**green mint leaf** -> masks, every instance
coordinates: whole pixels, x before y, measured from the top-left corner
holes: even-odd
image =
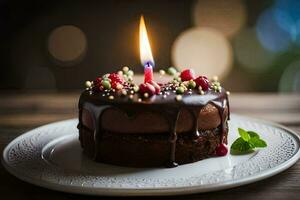
[[[245,141],[240,137],[238,138],[232,143],[231,148],[233,150],[238,150],[240,147]]]
[[[260,148],[268,146],[267,145],[267,143],[263,140],[259,138],[255,137],[251,138],[250,137],[249,143],[251,144],[255,147],[260,147]]]
[[[241,137],[239,137],[239,138],[235,140],[233,144],[231,145],[231,149],[233,152],[240,153],[244,153],[248,152],[253,149],[252,145],[246,141]]]
[[[231,153],[234,154],[242,154],[250,152],[254,149],[258,147],[258,148],[262,148],[267,146],[267,144],[264,140],[260,139],[260,137],[256,132],[252,131],[247,131],[241,128],[238,128],[239,135],[242,136],[235,140],[231,146]]]
[[[249,133],[250,138],[254,138],[255,137],[260,138],[260,137],[256,132],[252,131],[247,131],[248,135]]]
[[[239,134],[244,141],[249,141],[250,137],[250,134],[249,136],[248,132],[241,128],[238,128],[238,130]]]

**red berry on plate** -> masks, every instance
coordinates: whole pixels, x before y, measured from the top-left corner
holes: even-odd
[[[228,151],[228,149],[226,145],[222,143],[218,145],[216,149],[216,155],[219,156],[223,156],[227,155]]]
[[[155,93],[158,94],[159,94],[161,90],[159,85],[154,81],[153,80],[149,83],[153,86],[154,86],[155,89]]]
[[[154,95],[156,91],[154,86],[149,83],[142,83],[141,85],[140,83],[139,89],[140,93],[145,94],[143,93],[147,93],[151,96]]]
[[[197,77],[194,81],[196,82],[197,87],[201,86],[204,91],[208,90],[209,86],[209,81],[206,76],[201,76]]]
[[[185,69],[187,70],[183,70],[180,75],[180,77],[182,81],[188,81],[194,79],[195,79],[195,74],[193,70],[191,69]]]

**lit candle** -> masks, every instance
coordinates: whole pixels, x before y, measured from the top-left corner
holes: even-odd
[[[145,17],[141,16],[140,21],[139,31],[140,47],[140,55],[141,63],[144,67],[144,83],[151,83],[153,80],[153,74],[154,60],[152,54],[150,45],[145,24],[144,18]]]
[[[149,63],[147,63],[144,67],[144,83],[148,83],[152,82],[153,78],[153,68],[151,64]]]

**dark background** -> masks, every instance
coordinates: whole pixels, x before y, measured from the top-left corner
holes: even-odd
[[[0,23],[1,27],[0,36],[0,52],[1,56],[0,89],[4,90],[25,91],[35,89],[44,89],[58,91],[83,88],[84,81],[93,79],[98,75],[119,69],[125,65],[130,66],[137,73],[142,71],[139,59],[138,36],[138,26],[140,14],[144,14],[156,64],[156,70],[174,65],[171,59],[171,48],[176,38],[184,31],[194,26],[192,17],[193,7],[197,1],[189,0],[139,0],[73,1],[69,0],[53,1],[19,1],[15,0],[9,1],[1,0],[0,5]],[[284,20],[278,22],[284,32],[278,36],[276,26],[270,26],[266,33],[271,35],[265,39],[275,45],[274,49],[264,47],[264,41],[260,40],[263,50],[272,55],[271,61],[264,64],[267,70],[260,70],[249,66],[258,66],[256,62],[264,59],[266,55],[258,54],[256,59],[250,59],[252,63],[245,67],[243,61],[240,61],[238,56],[241,51],[247,56],[253,53],[253,49],[247,49],[246,43],[248,39],[240,40],[242,32],[252,29],[259,30],[258,19],[270,8],[280,6],[298,22],[298,17],[291,14],[300,10],[293,0],[285,1],[244,1],[229,1],[228,7],[232,3],[240,3],[245,7],[247,18],[241,29],[228,39],[233,48],[233,61],[231,71],[222,81],[231,91],[243,91],[248,92],[259,91],[300,92],[300,83],[299,52],[299,47],[296,40],[289,41],[287,48],[276,47],[278,41],[278,45],[282,44],[278,38],[292,37],[282,24],[290,24]],[[66,61],[59,60],[49,52],[48,42],[52,31],[64,25],[72,25],[80,29],[86,38],[86,49],[78,58]],[[297,28],[294,37],[298,38]],[[272,33],[276,34],[272,41]],[[218,55],[214,55],[217,60]],[[217,11],[213,14],[218,15]],[[214,2],[218,5],[218,1]]]

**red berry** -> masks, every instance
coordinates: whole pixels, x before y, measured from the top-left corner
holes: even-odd
[[[187,70],[183,70],[180,75],[180,77],[182,81],[188,81],[194,79],[195,79],[195,74],[193,70],[191,69],[185,69]]]
[[[117,89],[116,88],[119,83],[115,82],[111,82],[111,86],[113,89]]]
[[[111,73],[108,77],[111,81],[110,81],[112,89],[113,87],[115,90],[118,84],[123,84],[124,82],[124,81],[123,77],[116,73]]]
[[[139,89],[140,93],[145,94],[143,93],[147,93],[151,96],[154,95],[156,91],[154,86],[149,83],[142,83],[141,85],[140,83]]]
[[[208,90],[209,86],[209,81],[206,76],[201,76],[197,77],[194,81],[196,82],[197,87],[201,86],[204,91]]]
[[[100,77],[98,77],[93,81],[94,85],[98,85],[101,84],[102,78]]]
[[[124,80],[123,77],[116,73],[111,73],[108,77],[111,81],[112,82],[123,84]]]
[[[219,156],[223,156],[227,155],[228,151],[228,149],[226,145],[222,143],[218,145],[216,149],[216,155]]]
[[[161,90],[159,84],[158,84],[154,81],[153,80],[149,83],[153,86],[154,86],[155,90],[155,93],[158,94],[159,94]]]
[[[103,89],[101,82],[102,82],[102,78],[101,77],[97,77],[93,82],[94,85],[93,90],[96,91],[102,91]]]

